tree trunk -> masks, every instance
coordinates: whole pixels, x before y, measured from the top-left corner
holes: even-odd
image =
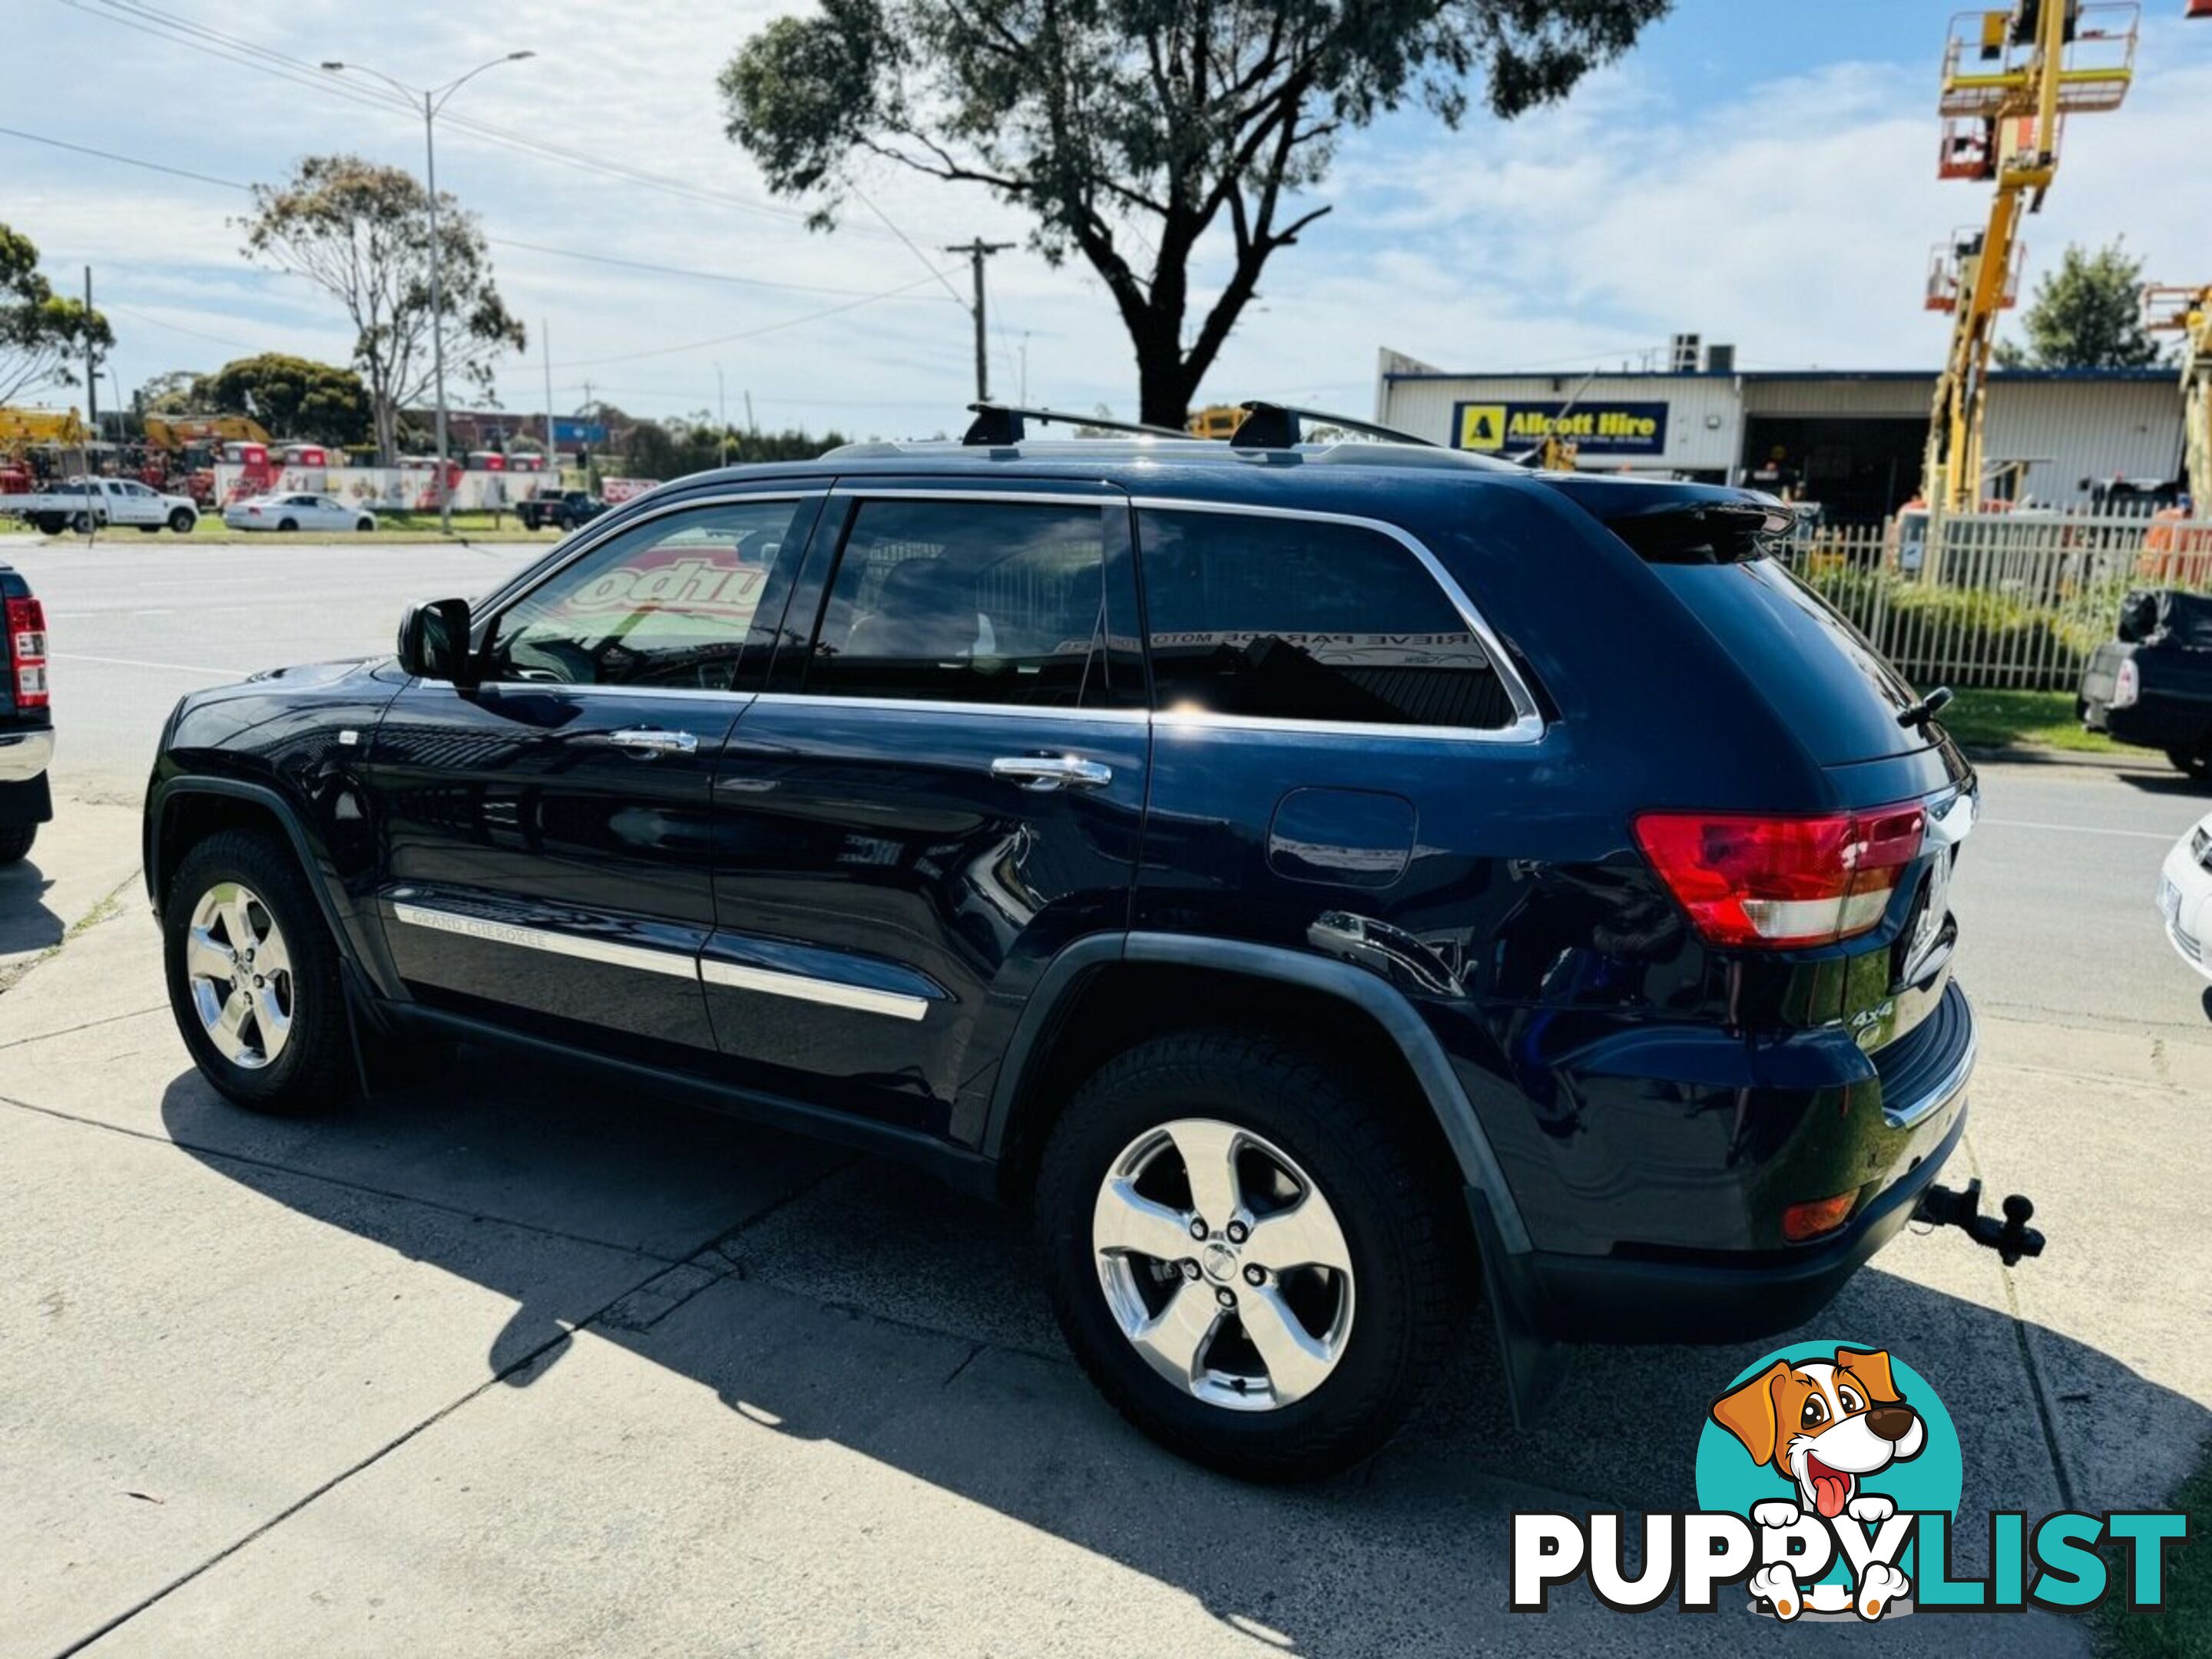
[[[1171,337],[1163,341],[1136,341],[1140,403],[1139,419],[1144,423],[1180,429],[1185,428],[1195,384],[1178,343]]]

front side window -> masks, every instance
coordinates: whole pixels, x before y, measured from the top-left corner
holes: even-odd
[[[730,690],[776,561],[812,508],[810,501],[782,500],[723,503],[665,514],[640,524],[556,573],[498,617],[487,645],[487,679]]]
[[[1514,708],[1488,654],[1443,590],[1413,551],[1391,537],[1356,525],[1226,513],[1147,508],[1139,514],[1139,544],[1157,707],[1163,711],[1283,720],[1487,729],[1511,725]]]
[[[1097,507],[878,499],[858,507],[832,581],[803,685],[809,694],[1069,707],[1104,701],[1103,521]]]

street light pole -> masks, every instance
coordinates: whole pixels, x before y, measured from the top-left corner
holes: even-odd
[[[720,463],[726,468],[728,465],[728,444],[729,430],[727,420],[726,389],[723,368],[719,362],[714,365],[716,375],[718,392],[718,417],[720,427]]]
[[[441,252],[438,218],[438,193],[434,168],[434,106],[430,92],[423,93],[426,151],[434,390],[436,483],[440,502],[441,534],[450,535],[452,511],[448,461],[448,416],[444,374],[442,334]]]
[[[526,48],[489,61],[439,88],[418,90],[374,69],[335,60],[325,61],[320,67],[333,73],[351,70],[385,82],[412,103],[419,96],[425,125],[426,166],[435,410],[435,474],[442,533],[451,534],[452,495],[448,468],[448,415],[443,362],[441,255],[434,161],[434,122],[437,114],[463,83],[499,64],[524,60],[537,55]]]

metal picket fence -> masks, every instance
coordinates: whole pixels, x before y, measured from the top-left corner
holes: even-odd
[[[1910,513],[1887,524],[1801,530],[1784,557],[1796,574],[1848,618],[1915,684],[2070,690],[2095,645],[2113,635],[2120,599],[2131,588],[2169,586],[2212,591],[2212,521],[2024,514],[1954,515],[1931,537],[1924,516]]]

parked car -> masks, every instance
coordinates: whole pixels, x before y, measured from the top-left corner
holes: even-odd
[[[2115,639],[2099,645],[2085,666],[2077,695],[2076,713],[2087,728],[2105,732],[2118,743],[2162,750],[2174,767],[2198,779],[2212,776],[2212,597],[2169,589],[2130,592],[2122,602]]]
[[[526,530],[550,528],[566,532],[586,523],[607,511],[609,504],[584,490],[540,492],[514,504],[514,511]]]
[[[94,526],[131,526],[150,535],[166,527],[180,534],[189,534],[196,526],[199,510],[188,497],[161,493],[135,479],[79,477],[27,495],[0,496],[0,511],[15,515],[50,536],[69,530],[88,534]]]
[[[2163,863],[2157,897],[2160,913],[2169,939],[2178,953],[2200,974],[2212,979],[2212,815],[2206,816],[2174,845]]]
[[[34,842],[39,825],[53,816],[48,775],[54,740],[46,668],[47,647],[44,610],[20,571],[0,562],[0,623],[4,623],[5,637],[0,647],[0,866],[26,858]]]
[[[1904,1225],[1963,1135],[1976,1022],[1952,975],[1951,867],[1977,803],[1974,773],[1897,673],[1766,553],[1789,520],[1772,499],[1721,486],[1546,474],[1411,443],[1023,441],[1000,432],[968,444],[854,445],[817,460],[701,474],[609,514],[477,603],[443,599],[406,613],[394,657],[293,669],[187,696],[161,732],[144,816],[144,860],[178,1030],[214,1086],[252,1109],[306,1112],[447,1039],[504,1043],[626,1089],[648,1089],[898,1158],[1030,1211],[1040,1265],[1068,1345],[1109,1399],[1146,1431],[1191,1458],[1257,1479],[1325,1474],[1382,1444],[1439,1376],[1483,1286],[1516,1413],[1537,1398],[1553,1342],[1733,1340],[1796,1326]]]
[[[274,494],[238,501],[223,509],[223,520],[228,526],[239,530],[291,532],[309,531],[367,532],[375,531],[378,523],[373,512],[326,495],[295,492]]]

